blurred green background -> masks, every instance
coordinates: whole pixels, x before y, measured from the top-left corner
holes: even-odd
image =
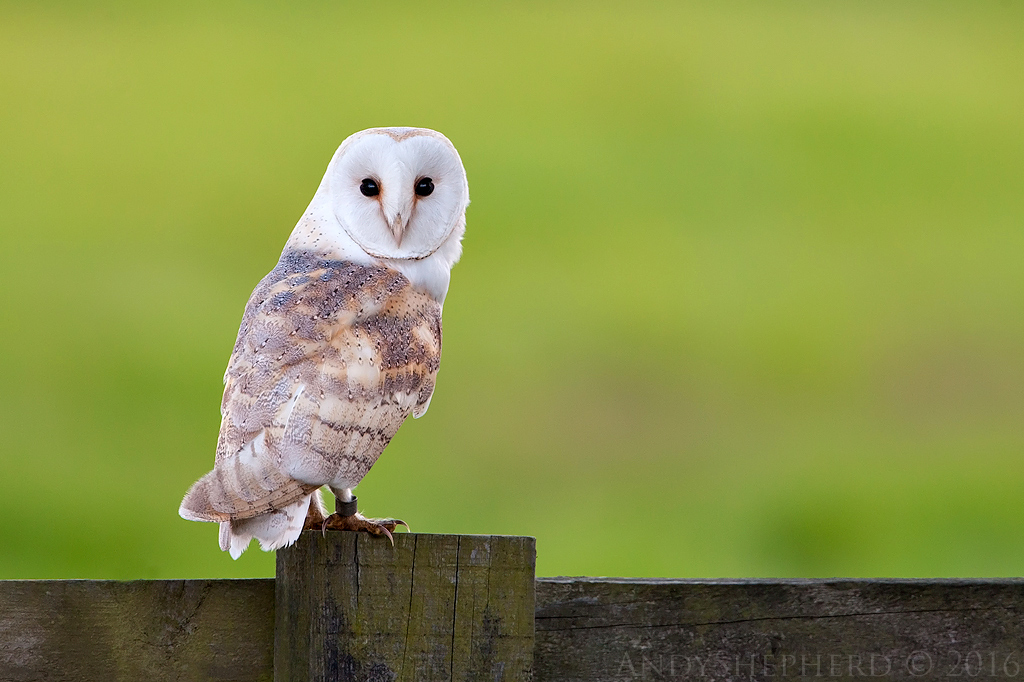
[[[271,267],[341,139],[367,126],[410,125],[437,128],[454,140],[468,169],[472,198],[465,248],[445,308],[445,357],[429,416],[406,425],[358,490],[365,512],[404,517],[418,532],[535,534],[539,574],[654,576],[995,576],[1024,574],[1024,4],[1016,2],[714,2],[698,3],[220,3],[142,4],[3,2],[0,14],[0,578],[127,578],[272,576],[273,556],[253,548],[236,563],[217,549],[216,526],[178,519],[177,506],[187,487],[212,466],[223,374],[247,295]]]

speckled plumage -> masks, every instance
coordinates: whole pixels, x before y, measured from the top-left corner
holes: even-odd
[[[225,376],[221,427],[213,470],[192,485],[179,510],[186,519],[221,523],[221,546],[237,557],[255,536],[266,550],[290,544],[297,536],[311,503],[320,506],[316,490],[325,485],[341,495],[360,483],[410,413],[418,417],[426,411],[433,392],[441,354],[441,311],[451,266],[459,257],[468,192],[456,151],[441,134],[421,129],[390,129],[358,133],[339,148],[309,209],[294,230],[276,267],[259,283],[248,301]],[[462,183],[450,191],[453,219],[433,220],[445,207],[428,206],[417,223],[417,205],[430,197],[388,197],[388,179],[379,201],[382,223],[396,232],[386,257],[368,254],[362,242],[382,239],[378,233],[346,221],[348,208],[338,202],[363,202],[336,189],[371,171],[357,164],[355,172],[345,171],[347,146],[367,135],[371,139],[347,153],[368,155],[375,164],[395,146],[396,165],[412,166],[421,155],[396,146],[412,137],[431,136],[427,150],[448,163],[427,171],[381,170],[381,178],[401,177],[392,183],[396,188],[429,171],[439,182]],[[402,258],[403,229],[412,233],[419,249]],[[452,160],[444,155],[453,154],[462,177],[451,177]],[[388,202],[405,202],[394,212]]]
[[[351,488],[362,479],[410,413],[425,410],[433,391],[441,350],[441,307],[436,301],[414,289],[403,275],[387,268],[326,260],[308,252],[288,252],[253,292],[246,309],[225,378],[221,428],[214,469],[192,489],[190,508],[195,516],[211,521],[248,518],[294,503],[326,482],[337,488]],[[258,468],[240,453],[262,433],[262,447],[257,451]]]

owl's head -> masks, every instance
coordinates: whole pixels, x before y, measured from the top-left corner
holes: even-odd
[[[444,135],[432,130],[420,128],[374,128],[354,134],[345,140],[335,154],[325,175],[321,190],[325,190],[334,216],[347,235],[368,254],[377,258],[401,260],[417,260],[426,258],[450,241],[459,242],[465,227],[465,212],[469,202],[468,185],[464,168],[456,149]]]

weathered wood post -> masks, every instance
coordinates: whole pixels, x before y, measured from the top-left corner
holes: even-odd
[[[335,681],[348,682],[390,682],[448,680],[530,681],[534,647],[535,539],[529,537],[396,534],[394,547],[385,539],[352,532],[304,532],[295,546],[277,552],[274,678],[277,682]]]

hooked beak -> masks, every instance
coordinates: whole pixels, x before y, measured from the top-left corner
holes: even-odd
[[[396,188],[403,185],[412,185],[413,180],[402,180],[386,184],[381,197],[381,213],[394,239],[394,245],[400,247],[402,240],[406,238],[406,232],[409,228],[409,221],[413,219],[413,209],[416,205],[416,200],[410,192],[406,196]],[[394,189],[389,191],[391,185]]]
[[[397,246],[401,246],[404,236],[408,218],[403,216],[402,213],[397,213],[392,220],[388,222],[390,230],[395,240]]]

